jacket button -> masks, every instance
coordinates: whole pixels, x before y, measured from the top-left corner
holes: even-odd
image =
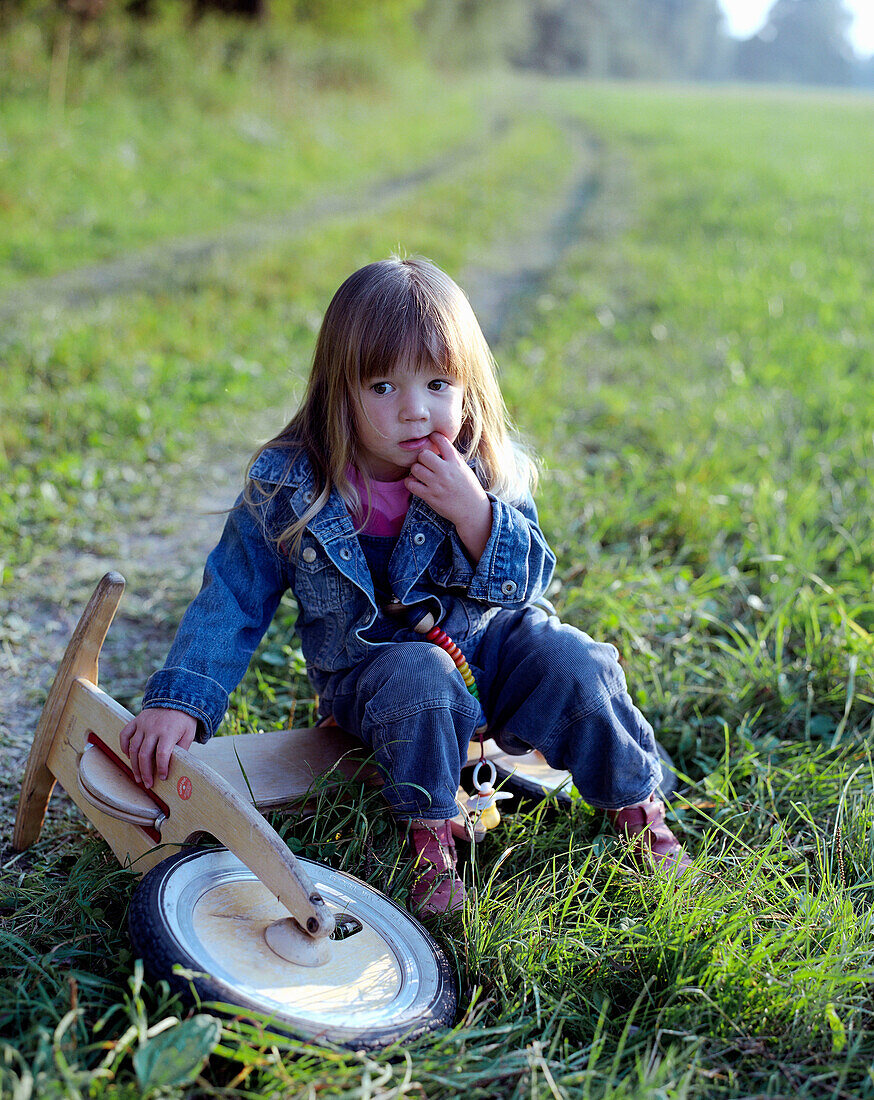
[[[315,562],[317,555],[316,550],[312,547],[306,547],[302,552],[302,558],[305,562],[310,563]]]
[[[350,560],[352,556],[352,552],[348,547],[344,547],[340,550],[339,555],[342,560],[346,561]]]
[[[420,546],[424,544],[426,540],[425,533],[419,532],[414,535],[413,540],[413,544]]]
[[[516,592],[517,588],[517,584],[511,580],[507,580],[501,584],[501,592],[505,595],[509,596]]]

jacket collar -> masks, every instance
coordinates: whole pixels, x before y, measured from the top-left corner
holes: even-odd
[[[252,466],[249,476],[255,480],[274,485],[286,485],[291,493],[291,503],[296,515],[301,517],[310,505],[316,492],[315,478],[311,463],[306,453],[277,447],[265,450]],[[334,489],[323,508],[309,522],[308,527],[315,537],[324,544],[339,538],[351,538],[355,533],[355,527],[346,505],[339,493]],[[404,528],[405,533],[423,527],[426,534],[435,534],[441,537],[452,530],[453,525],[418,497],[412,497]],[[434,544],[429,536],[425,553],[433,556]],[[416,557],[423,557],[422,548],[412,543],[416,551]]]
[[[261,453],[249,472],[250,478],[267,484],[283,486],[289,490],[295,515],[300,516],[306,512],[315,497],[316,489],[314,472],[308,456],[303,452],[277,447],[268,449]],[[348,538],[354,534],[354,525],[343,500],[337,492],[333,491],[325,505],[307,526],[322,544],[338,538]]]
[[[454,525],[419,498],[413,496],[388,567],[393,593],[404,603],[419,602],[427,593],[414,591],[418,580],[426,570],[438,547],[447,534],[454,531]],[[308,523],[308,530],[323,546],[334,565],[362,589],[375,609],[376,605],[371,576],[346,504],[335,488],[324,506]],[[287,487],[292,508],[297,516],[303,515],[315,496],[315,479],[311,464],[306,455],[299,452],[292,458],[286,450],[271,449],[262,453],[250,471],[250,476],[256,480]]]

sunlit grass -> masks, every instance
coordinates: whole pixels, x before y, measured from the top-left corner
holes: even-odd
[[[0,50],[0,290],[33,276],[46,275],[109,258],[159,240],[217,233],[240,222],[266,215],[277,217],[330,191],[351,193],[368,179],[415,170],[433,158],[443,158],[462,141],[482,138],[492,115],[466,92],[429,74],[395,41],[327,42],[300,28],[293,38],[274,27],[235,29],[207,20],[194,26],[185,23],[180,9],[178,15],[168,10],[163,19],[106,30],[101,53],[82,44],[73,58],[63,110],[51,102],[46,28],[21,24],[3,36]],[[406,110],[410,96],[419,104],[415,115]]]

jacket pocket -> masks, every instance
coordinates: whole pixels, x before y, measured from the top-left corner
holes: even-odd
[[[463,589],[468,586],[474,575],[474,567],[461,550],[454,545],[451,537],[447,536],[437,550],[428,567],[428,574],[433,582],[440,588],[449,589],[454,588]]]
[[[295,572],[294,590],[301,610],[305,614],[320,614],[330,611],[336,611],[340,605],[340,577],[337,568],[330,560],[321,544],[311,536],[304,534],[300,546],[292,559]]]

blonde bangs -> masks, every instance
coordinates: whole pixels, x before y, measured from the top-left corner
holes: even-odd
[[[390,319],[388,323],[372,324],[375,331],[363,333],[359,354],[350,358],[351,377],[346,380],[351,384],[366,383],[377,377],[388,377],[402,365],[410,364],[419,369],[433,370],[443,374],[454,374],[451,350],[442,327],[434,317],[419,312],[411,321],[407,317]]]

